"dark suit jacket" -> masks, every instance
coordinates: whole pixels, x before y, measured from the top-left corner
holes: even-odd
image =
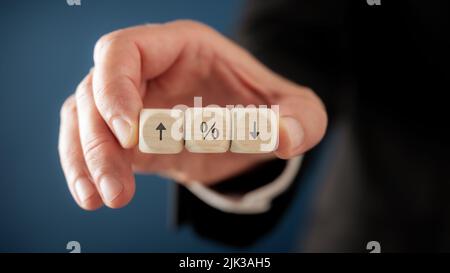
[[[340,136],[334,151],[334,164],[330,165],[324,183],[316,194],[310,224],[305,239],[299,242],[303,251],[365,251],[365,243],[372,240],[380,241],[383,251],[444,251],[450,249],[450,205],[449,142],[448,97],[450,76],[449,1],[381,1],[381,6],[370,6],[363,0],[354,1],[296,0],[256,0],[249,2],[237,40],[271,69],[295,82],[313,88],[326,104],[330,120],[330,131],[336,130]],[[196,226],[201,234],[229,243],[250,244],[266,233],[282,217],[291,197],[288,192],[277,200],[273,210],[265,216],[247,216],[225,215],[205,205],[185,191],[181,189],[179,222],[188,222]],[[223,237],[220,226],[200,229],[202,220],[195,220],[195,214],[202,214],[205,209],[218,219],[233,220],[248,226],[249,231],[242,230],[242,236]],[[241,182],[234,189],[248,181],[268,181],[266,172],[274,176],[282,169],[282,163],[272,162],[272,166],[249,176],[233,179]],[[295,184],[290,191],[302,186],[301,173],[308,172],[308,163],[301,170]],[[269,224],[253,226],[256,219]],[[306,158],[306,162],[313,160],[313,150]]]

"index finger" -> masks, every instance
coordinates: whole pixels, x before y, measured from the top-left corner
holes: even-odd
[[[94,52],[95,71],[93,75],[93,90],[95,102],[99,112],[124,148],[129,148],[137,145],[138,118],[142,106],[142,100],[146,87],[146,81],[154,78],[166,71],[176,60],[180,54],[187,40],[183,31],[173,24],[139,26],[113,32],[104,36],[97,42]]]

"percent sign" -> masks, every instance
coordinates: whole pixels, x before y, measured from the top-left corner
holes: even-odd
[[[215,126],[216,123],[215,122],[209,127],[207,123],[206,122],[202,122],[200,126],[200,130],[203,134],[203,139],[205,140],[208,135],[212,135],[211,136],[215,141],[219,136],[219,131]]]

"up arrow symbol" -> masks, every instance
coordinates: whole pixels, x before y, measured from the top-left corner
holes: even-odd
[[[162,122],[157,126],[156,130],[159,130],[159,139],[161,142],[162,138],[162,131],[167,129],[165,127],[162,123]]]

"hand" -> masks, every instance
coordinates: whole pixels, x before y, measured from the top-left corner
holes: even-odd
[[[303,153],[318,143],[325,133],[327,122],[326,112],[319,98],[309,89],[295,84],[270,71],[243,49],[205,25],[190,21],[177,21],[169,23],[140,26],[116,31],[106,35],[97,42],[94,52],[94,67],[78,86],[75,94],[68,98],[61,109],[61,120],[59,142],[59,151],[62,167],[71,192],[79,206],[88,210],[96,209],[105,204],[113,209],[123,206],[132,199],[135,189],[134,172],[154,173],[172,178],[181,183],[187,183],[194,180],[207,184],[211,184],[237,174],[265,160],[277,157],[290,158]],[[278,150],[270,154],[196,154],[185,151],[175,155],[142,154],[137,150],[138,120],[141,108],[170,108],[178,104],[193,105],[193,96],[202,96],[204,105],[213,104],[224,106],[229,104],[280,105],[280,128]]]

